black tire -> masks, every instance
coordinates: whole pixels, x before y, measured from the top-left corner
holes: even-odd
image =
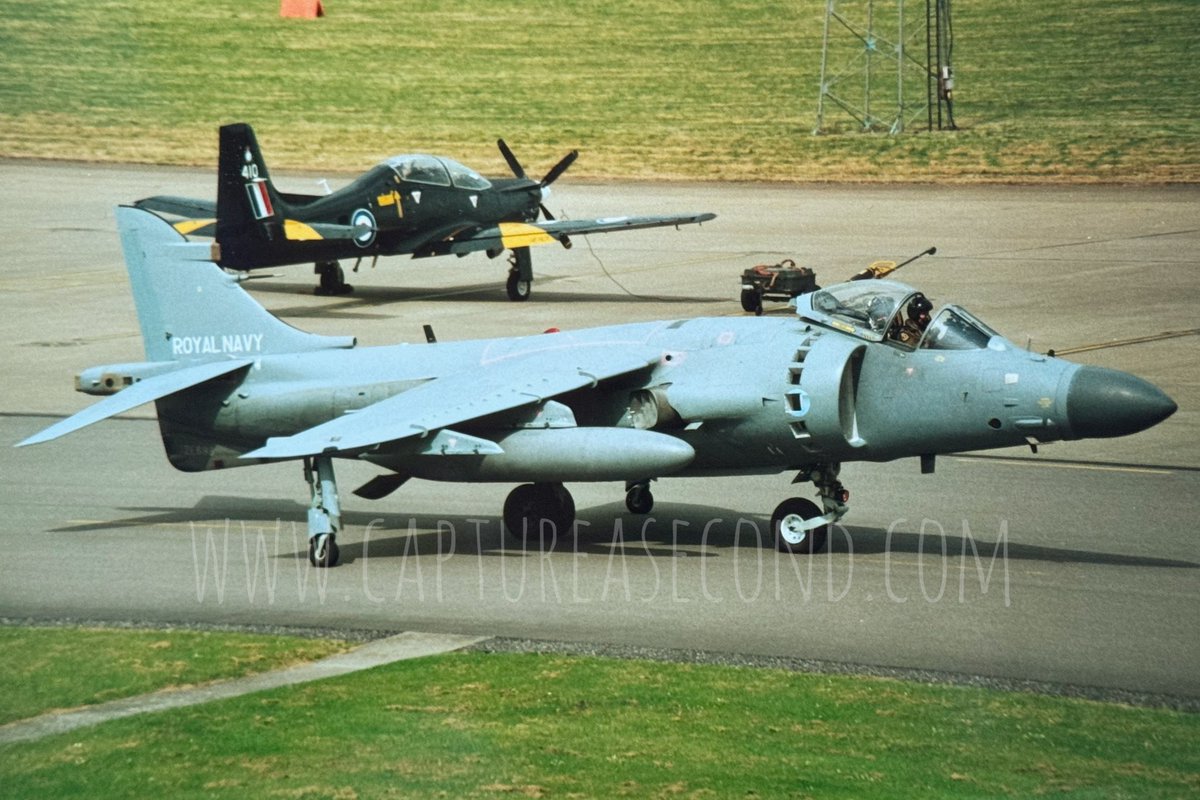
[[[544,549],[550,549],[558,536],[565,535],[572,527],[575,516],[575,504],[569,492],[560,483],[540,483],[519,485],[507,496],[503,510],[504,525],[512,537],[526,545],[539,545]]]
[[[506,284],[506,292],[509,299],[515,302],[522,302],[528,299],[531,294],[531,282],[527,280],[521,280],[519,274],[515,271],[510,271]]]
[[[829,524],[807,531],[798,530],[793,524],[799,520],[809,520],[822,516],[822,511],[816,504],[806,498],[789,498],[781,503],[775,510],[772,516],[770,525],[775,540],[776,548],[782,552],[796,554],[814,554],[822,551],[826,544],[829,531]]]
[[[630,513],[641,515],[648,514],[652,510],[654,503],[654,497],[648,486],[640,485],[635,485],[629,489],[626,495],[626,505]]]
[[[340,551],[332,533],[309,538],[308,555],[310,563],[313,567],[320,568],[334,567],[339,563]]]
[[[338,296],[351,293],[354,289],[350,284],[346,283],[344,271],[338,262],[319,262],[314,268],[319,277],[319,284],[314,290],[314,294],[321,296]]]
[[[741,307],[745,312],[761,314],[762,303],[758,292],[750,289],[743,289],[740,298]]]

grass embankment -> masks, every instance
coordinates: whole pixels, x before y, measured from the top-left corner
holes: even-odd
[[[346,642],[281,636],[236,635],[180,630],[167,631],[22,627],[0,627],[0,725],[50,711],[94,704],[159,690],[251,675],[324,657],[350,648]]]
[[[242,119],[255,125],[272,166],[360,171],[391,153],[418,150],[450,154],[490,174],[508,173],[493,143],[504,135],[532,173],[540,173],[572,147],[584,151],[571,175],[634,178],[938,181],[1200,181],[1200,114],[1194,100],[1200,77],[1193,1],[1062,0],[1051,4],[1013,0],[959,0],[954,5],[957,132],[923,133],[924,82],[918,67],[907,72],[905,98],[909,134],[857,134],[858,122],[831,106],[824,135],[814,138],[825,4],[785,2],[549,2],[509,5],[473,0],[454,2],[327,1],[327,18],[310,21],[279,19],[277,3],[230,0],[176,4],[134,0],[0,0],[0,156],[175,164],[215,164],[217,125]],[[861,71],[847,68],[864,54],[859,39],[835,23],[829,68],[839,94],[861,105]],[[896,104],[896,62],[874,56],[871,109],[884,117]],[[907,52],[924,60],[924,3],[909,2],[905,24]],[[875,4],[879,52],[890,51],[898,33],[895,6]],[[850,22],[864,26],[866,0],[841,0],[837,7]]]
[[[99,727],[0,750],[0,779],[6,797],[487,797],[975,797],[979,796],[1182,797],[1200,792],[1200,716],[967,688],[927,686],[889,680],[807,675],[770,670],[552,656],[456,654],[395,664],[353,675],[186,709],[115,721]],[[95,650],[90,635],[79,634],[80,649],[44,664],[31,646],[0,671],[2,695],[41,679],[61,685],[90,680],[77,661]],[[217,662],[245,652],[248,640],[238,636],[209,634],[204,643]],[[145,652],[144,635],[121,633]]]

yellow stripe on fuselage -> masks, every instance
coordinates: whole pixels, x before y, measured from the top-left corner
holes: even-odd
[[[556,241],[553,237],[544,230],[536,226],[524,223],[507,223],[501,222],[499,226],[503,248],[509,249],[549,243]]]
[[[284,229],[285,237],[289,240],[297,241],[322,240],[323,238],[319,233],[310,226],[304,223],[294,220],[284,219]]]

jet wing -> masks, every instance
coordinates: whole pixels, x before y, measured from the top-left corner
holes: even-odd
[[[416,256],[458,254],[484,250],[510,249],[554,242],[564,242],[569,236],[690,224],[698,224],[714,219],[716,215],[711,213],[653,216],[625,216],[583,220],[556,219],[533,223],[503,222],[496,225],[473,228],[461,231],[444,240],[432,242],[417,252]]]
[[[243,458],[281,459],[357,450],[412,437],[422,437],[450,426],[525,406],[614,377],[644,369],[657,361],[659,355],[638,355],[623,349],[620,353],[594,346],[542,350],[502,359],[431,380],[412,389],[291,436],[270,438],[263,448],[243,454]]]
[[[110,417],[245,367],[253,363],[251,359],[209,362],[145,378],[20,442],[15,446],[20,447],[49,441]]]

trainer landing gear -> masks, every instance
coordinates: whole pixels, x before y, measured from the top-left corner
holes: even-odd
[[[518,302],[527,300],[531,294],[532,278],[532,260],[528,247],[514,248],[509,260],[510,268],[506,284],[506,292],[509,299]]]
[[[340,508],[332,462],[329,457],[320,456],[305,460],[304,465],[305,480],[309,485],[311,498],[308,513],[308,554],[310,563],[315,567],[322,568],[337,566],[339,558],[339,550],[336,541],[336,535],[341,529]]]
[[[572,496],[561,483],[535,483],[518,486],[508,496],[503,507],[503,521],[510,535],[526,545],[539,545],[546,550],[552,547],[558,535],[564,535],[571,530],[575,517],[575,505]]]
[[[353,291],[353,287],[345,281],[344,272],[338,261],[323,261],[315,264],[313,272],[319,276],[319,284],[314,290],[315,295],[326,296],[334,296],[348,294]]]
[[[840,463],[818,464],[800,473],[794,482],[812,481],[817,489],[822,507],[804,498],[790,498],[782,502],[772,514],[771,525],[777,548],[782,552],[810,554],[819,552],[825,547],[831,525],[841,519],[848,511],[847,502],[850,495],[837,478],[840,471]]]

